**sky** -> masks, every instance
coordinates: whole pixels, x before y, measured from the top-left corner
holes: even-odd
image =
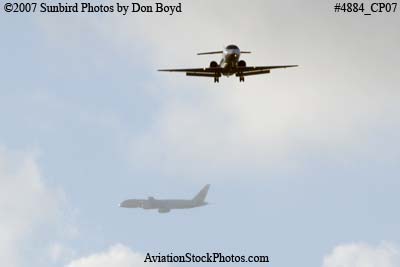
[[[143,262],[146,254],[175,254],[217,252],[240,255],[269,255],[271,267],[297,266],[342,267],[400,267],[400,216],[397,210],[400,199],[400,120],[399,116],[400,22],[398,13],[371,15],[335,13],[333,1],[226,1],[182,1],[183,14],[132,14],[125,16],[117,14],[10,14],[0,11],[0,72],[0,265],[12,267],[39,266],[61,267],[154,266]],[[249,77],[241,84],[236,77],[221,78],[219,85],[206,78],[189,78],[181,74],[156,72],[159,68],[204,67],[218,56],[196,56],[197,52],[219,50],[231,42],[253,53],[242,57],[250,65],[274,65],[299,64],[299,68],[276,70],[267,75]],[[191,198],[206,184],[212,184],[207,199],[212,204],[201,208],[160,214],[154,211],[120,209],[117,205],[126,198]],[[175,267],[184,264],[170,263],[153,265]]]

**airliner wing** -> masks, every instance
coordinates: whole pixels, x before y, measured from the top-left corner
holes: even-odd
[[[298,65],[279,65],[277,66],[254,66],[238,67],[238,70],[243,72],[252,71],[258,71],[267,70],[283,68],[298,67]]]
[[[187,77],[188,76],[207,77],[220,77],[223,69],[220,67],[215,67],[211,68],[202,68],[182,69],[162,69],[158,71],[175,72],[186,72]]]
[[[177,72],[198,73],[215,73],[222,72],[223,69],[220,67],[215,67],[211,68],[201,68],[181,69],[161,69],[157,71],[172,72]],[[299,65],[282,65],[278,66],[254,66],[238,67],[237,70],[238,72],[242,72],[261,71],[274,69],[283,68],[297,67]]]
[[[187,76],[208,77],[215,77],[213,78],[221,77],[221,73],[223,73],[224,69],[220,67],[210,67],[206,68],[201,68],[179,69],[161,69],[157,71],[172,72],[185,72]],[[270,73],[270,70],[274,69],[285,68],[296,67],[299,65],[279,65],[275,66],[254,66],[238,67],[233,70],[236,76],[240,77],[254,75],[265,74]]]
[[[241,77],[254,75],[267,74],[273,69],[288,68],[292,67],[296,67],[299,65],[280,65],[278,66],[254,66],[238,67],[236,70],[236,76]]]
[[[189,72],[206,73],[212,73],[219,72],[223,69],[219,67],[216,67],[212,68],[200,68],[182,69],[161,69],[157,71],[175,72]]]

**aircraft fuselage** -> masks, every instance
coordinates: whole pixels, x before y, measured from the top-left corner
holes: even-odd
[[[125,201],[124,202],[120,204],[120,207],[132,208],[155,209],[185,209],[203,206],[208,204],[206,202],[198,203],[192,200],[174,199],[164,200],[160,200],[152,198],[148,198],[150,199],[133,199]]]
[[[221,74],[225,75],[226,76],[230,76],[236,74],[239,60],[240,58],[240,50],[238,47],[234,48],[229,48],[229,45],[228,47],[224,49],[222,58],[219,65],[223,70]]]
[[[205,185],[200,191],[193,199],[166,199],[162,200],[160,199],[156,199],[153,197],[148,197],[148,199],[129,199],[124,201],[120,203],[120,207],[127,208],[141,208],[146,210],[153,209],[157,209],[161,213],[166,213],[174,209],[189,209],[204,206],[208,204],[205,200],[209,189],[210,185]]]

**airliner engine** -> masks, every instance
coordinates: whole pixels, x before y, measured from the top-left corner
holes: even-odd
[[[210,68],[214,68],[218,67],[218,63],[215,61],[211,61],[210,64]]]

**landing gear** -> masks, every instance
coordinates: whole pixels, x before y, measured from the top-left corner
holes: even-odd
[[[245,80],[243,76],[240,76],[240,77],[239,81],[242,82],[246,81]]]
[[[214,83],[219,83],[219,77],[214,77]]]

